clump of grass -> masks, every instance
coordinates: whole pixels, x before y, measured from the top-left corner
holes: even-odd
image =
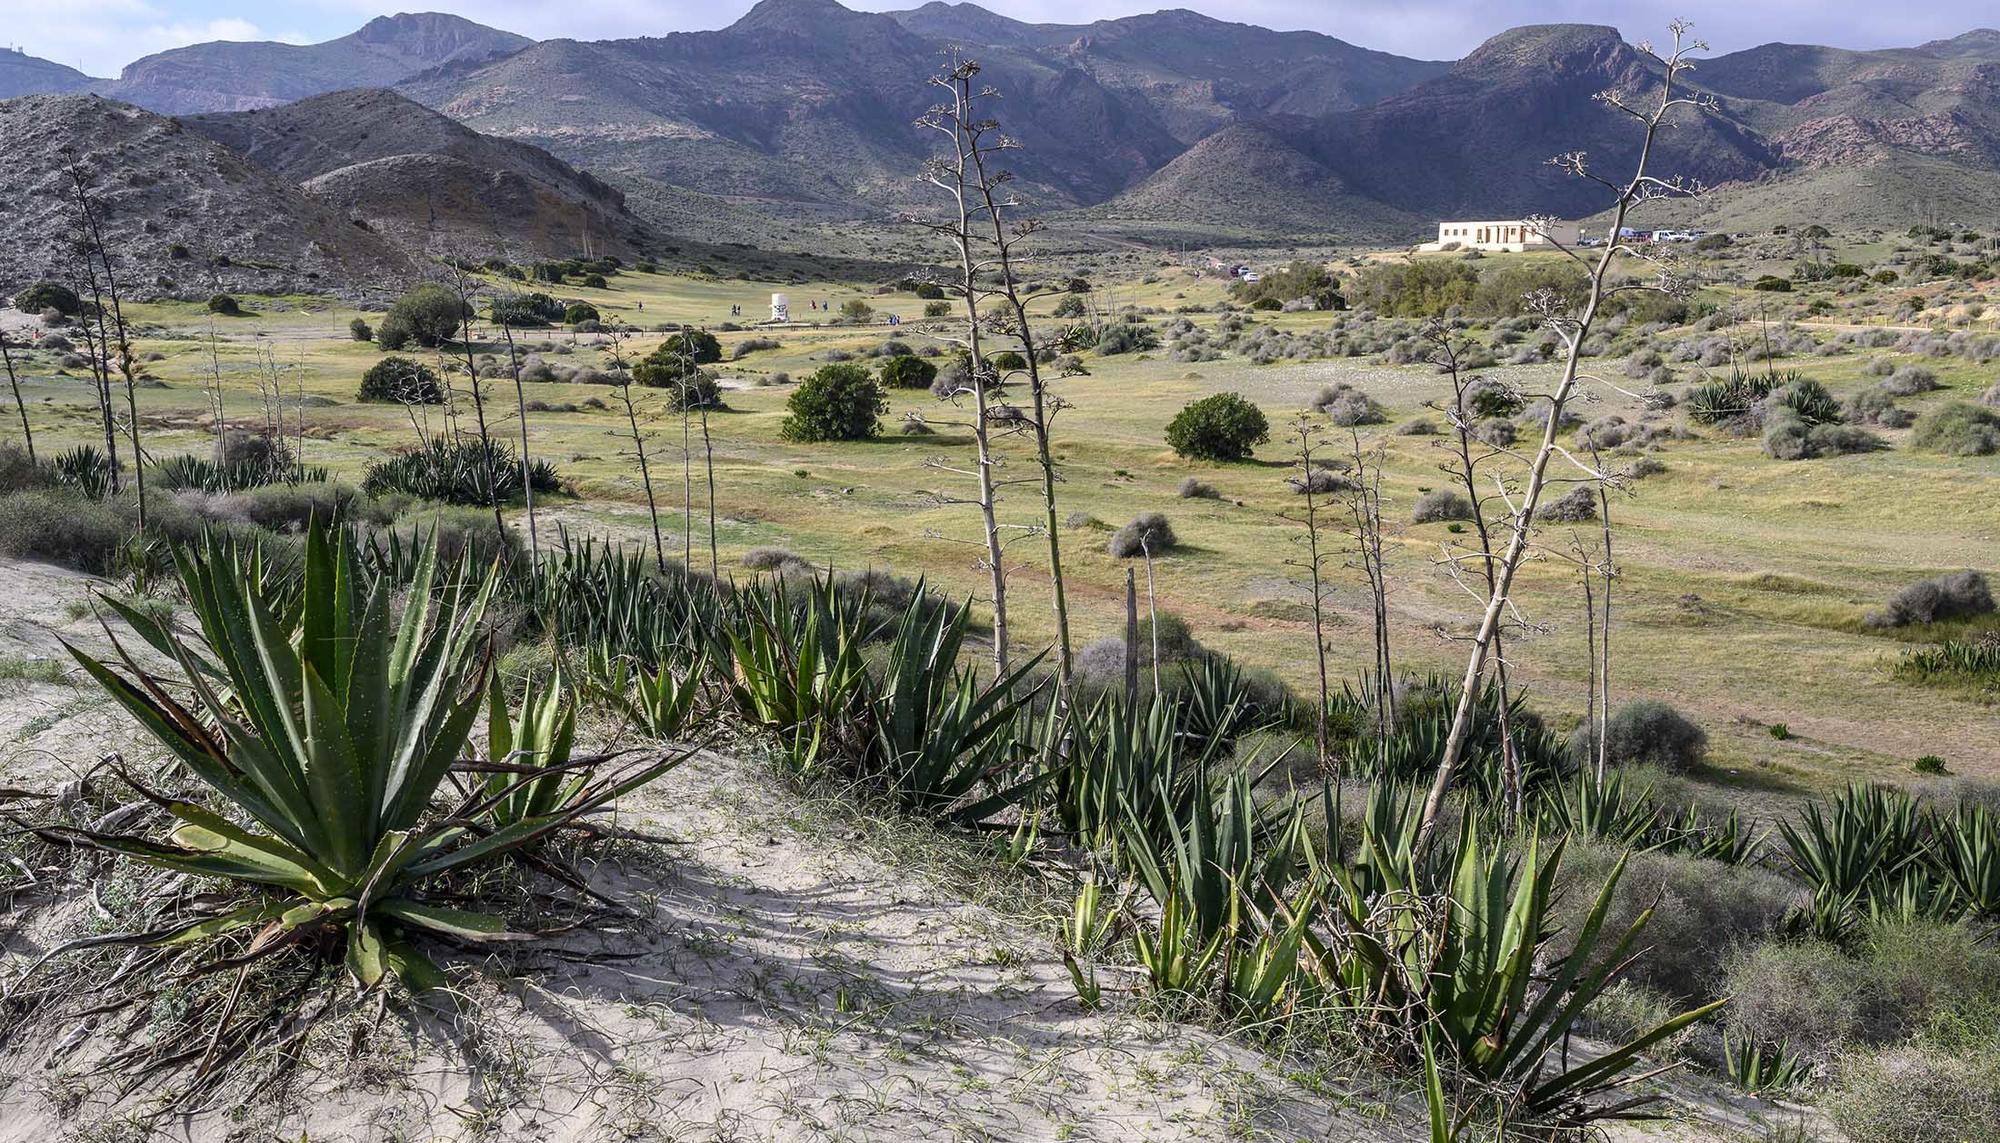
[[[1181,499],[1220,499],[1220,494],[1214,486],[1196,477],[1191,476],[1184,479],[1179,486],[1178,494]]]

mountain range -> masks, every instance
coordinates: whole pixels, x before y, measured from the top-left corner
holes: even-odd
[[[964,2],[886,13],[853,12],[833,0],[765,0],[723,29],[604,41],[529,39],[436,13],[380,17],[349,36],[317,45],[212,43],[137,60],[115,80],[98,80],[16,53],[0,53],[0,92],[88,92],[172,115],[392,238],[478,224],[482,215],[528,212],[543,248],[581,242],[586,226],[611,250],[634,239],[650,203],[678,204],[663,228],[683,229],[708,201],[720,216],[885,218],[926,201],[916,173],[934,144],[912,125],[940,95],[927,76],[955,51],[981,62],[983,82],[1003,93],[992,109],[1021,148],[1008,156],[1025,194],[1084,227],[1181,230],[1250,239],[1414,240],[1439,216],[1589,215],[1605,205],[1601,189],[1545,164],[1555,153],[1582,150],[1606,173],[1629,169],[1637,139],[1628,120],[1590,98],[1604,89],[1635,93],[1656,82],[1660,66],[1607,26],[1546,24],[1502,32],[1459,61],[1411,60],[1312,32],[1279,32],[1177,9],[1086,24],[1024,23]],[[2000,32],[1979,29],[1949,40],[1872,52],[1775,43],[1700,61],[1691,81],[1718,109],[1684,116],[1662,138],[1653,169],[1721,188],[1710,200],[1677,211],[1712,221],[1787,210],[1787,187],[1814,187],[1815,222],[1888,226],[1920,200],[1969,214],[2000,208]],[[492,170],[521,180],[501,188],[481,181]]]

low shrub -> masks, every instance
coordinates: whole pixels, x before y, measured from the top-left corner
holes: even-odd
[[[1848,421],[1859,424],[1898,428],[1908,427],[1916,418],[1914,413],[1897,405],[1897,397],[1881,383],[1858,391],[1849,398],[1844,407],[1844,416]]]
[[[368,342],[374,339],[374,331],[364,318],[356,317],[349,324],[349,332],[352,339],[358,342]]]
[[[1912,442],[1918,448],[1953,456],[1982,456],[2000,452],[2000,412],[1964,402],[1953,402],[1932,410],[1919,417],[1914,424]]]
[[[1118,558],[1139,557],[1149,552],[1155,555],[1177,546],[1177,539],[1169,521],[1161,512],[1147,512],[1136,516],[1131,522],[1115,531],[1109,539],[1108,548],[1111,555]]]
[[[490,566],[496,560],[512,564],[522,556],[523,542],[516,529],[498,526],[489,508],[433,505],[422,506],[397,516],[389,527],[405,545],[412,545],[435,534],[437,538],[437,556],[442,565],[468,559],[475,568]]]
[[[212,296],[207,303],[207,308],[210,313],[225,316],[239,316],[243,313],[240,303],[231,295],[218,293]]]
[[[1822,1101],[1831,1121],[1850,1140],[1892,1140],[1896,1143],[1957,1143],[1990,1137],[2000,1118],[2000,1045],[1990,1040],[1974,1048],[1920,1041],[1876,1051],[1857,1051],[1842,1056],[1832,1068],[1832,1081]]]
[[[1348,427],[1384,423],[1386,417],[1381,407],[1364,393],[1349,383],[1342,382],[1321,389],[1309,404],[1308,408],[1325,415],[1337,426]]]
[[[1870,627],[1885,628],[1931,623],[1994,613],[1996,605],[1988,580],[1983,574],[1972,570],[1965,570],[1920,580],[1906,586],[1890,597],[1881,611],[1872,613],[1865,619]]]
[[[437,374],[426,365],[406,357],[390,355],[379,360],[364,373],[357,395],[358,400],[366,402],[389,402],[409,405],[420,404],[443,404],[444,389]]]
[[[1651,850],[1631,854],[1605,926],[1612,931],[1626,930],[1642,909],[1655,910],[1643,934],[1645,947],[1623,979],[1662,993],[1681,1004],[1706,1002],[1724,994],[1727,962],[1737,950],[1754,946],[1779,932],[1788,912],[1804,899],[1804,890],[1781,875],[1754,865],[1731,865],[1690,855]],[[1575,932],[1623,850],[1611,845],[1576,841],[1564,863],[1557,917],[1566,932]]]
[[[745,552],[740,561],[744,568],[754,571],[774,571],[789,567],[797,567],[808,568],[812,566],[809,561],[785,549],[770,547],[756,547]]]
[[[1956,924],[1884,921],[1868,927],[1851,951],[1821,939],[1778,939],[1740,950],[1729,958],[1724,989],[1733,999],[1724,1016],[1731,1032],[1766,1044],[1784,1044],[1817,1066],[1824,1066],[1846,1048],[1896,1044],[1929,1025],[1961,1017],[1990,1024],[2000,1006],[2000,952],[1973,928]]]
[[[1933,371],[1923,367],[1914,365],[1904,365],[1894,370],[1880,385],[1886,391],[1896,396],[1911,396],[1943,388]]]
[[[1412,511],[1412,522],[1420,524],[1434,522],[1472,520],[1474,507],[1466,497],[1450,489],[1435,489],[1420,496]]]
[[[1855,426],[1837,423],[1810,423],[1786,407],[1766,414],[1762,446],[1767,455],[1779,460],[1804,460],[1877,451],[1886,447],[1886,442],[1868,430]]]
[[[70,487],[21,490],[0,497],[0,554],[10,558],[46,562],[91,574],[106,575],[117,569],[121,550],[135,529],[116,502],[93,499]]]
[[[1597,489],[1590,485],[1578,485],[1563,495],[1538,507],[1534,515],[1538,523],[1574,523],[1597,520],[1599,512]]]
[[[1179,497],[1185,499],[1219,499],[1220,495],[1216,488],[1210,484],[1195,477],[1187,477],[1181,483],[1178,489]]]
[[[889,357],[882,365],[879,372],[881,384],[887,388],[921,390],[930,388],[937,376],[937,367],[926,359],[906,354]]]
[[[1706,752],[1707,736],[1701,728],[1664,701],[1643,698],[1626,704],[1612,713],[1605,728],[1606,757],[1611,764],[1621,766],[1652,765],[1673,773],[1683,772],[1696,766]],[[1571,739],[1571,754],[1581,765],[1595,756],[1595,721],[1587,720],[1578,726]]]

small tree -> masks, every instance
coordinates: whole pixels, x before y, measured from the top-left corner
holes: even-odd
[[[856,324],[867,323],[873,319],[875,312],[874,308],[862,299],[856,298],[843,302],[839,310],[842,320]]]
[[[786,402],[790,412],[779,429],[783,439],[795,442],[842,441],[872,439],[879,433],[881,416],[889,406],[877,383],[863,367],[848,362],[825,365],[804,380]]]
[[[384,335],[393,327],[404,332],[420,346],[432,349],[451,341],[470,314],[465,300],[459,291],[438,283],[424,283],[413,288],[392,304],[382,324]],[[390,349],[386,342],[378,336],[378,341]]]
[[[929,389],[936,377],[938,371],[935,365],[917,356],[906,354],[889,358],[880,368],[880,381],[885,388],[924,390]]]
[[[572,326],[587,322],[595,322],[601,320],[600,312],[593,305],[583,302],[571,303],[564,311],[562,316],[564,323]]]
[[[1166,443],[1183,458],[1222,462],[1244,460],[1251,456],[1255,446],[1269,440],[1269,423],[1262,411],[1241,395],[1233,392],[1212,395],[1189,403],[1173,419],[1166,429]]]
[[[374,331],[365,319],[357,316],[349,323],[349,332],[353,340],[360,342],[368,342],[374,339]]]

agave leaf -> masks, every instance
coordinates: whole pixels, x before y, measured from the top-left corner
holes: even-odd
[[[527,939],[529,935],[509,933],[502,918],[487,914],[426,905],[403,898],[394,898],[377,903],[373,911],[423,928],[461,939],[478,941]]]

